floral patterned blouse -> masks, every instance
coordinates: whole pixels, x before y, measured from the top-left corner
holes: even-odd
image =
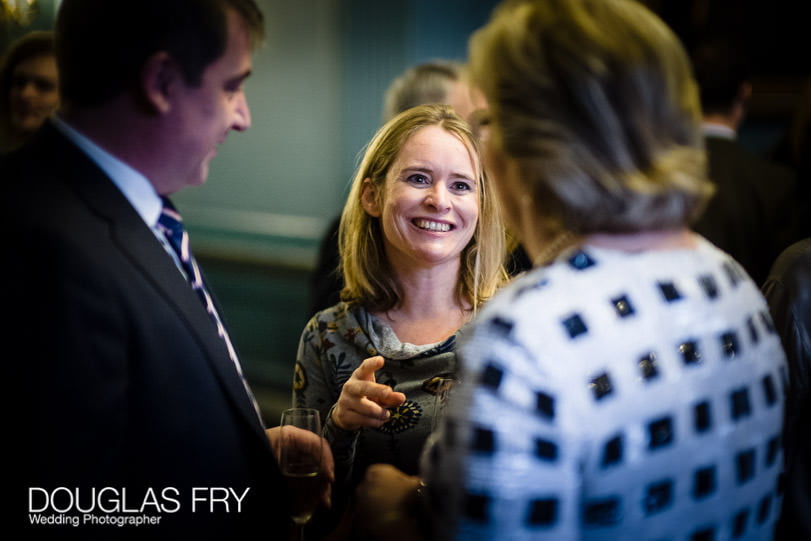
[[[347,482],[353,485],[360,480],[367,466],[374,463],[389,463],[410,474],[416,474],[423,445],[431,430],[438,382],[443,377],[452,377],[456,367],[455,345],[460,331],[440,343],[425,345],[401,343],[389,325],[367,312],[364,308],[342,302],[317,314],[307,323],[300,340],[293,384],[293,404],[297,407],[311,407],[320,410],[324,435],[331,445],[335,461],[337,489]],[[343,385],[362,361],[376,355],[383,355],[386,364],[376,375],[376,382],[391,386],[393,390],[404,393],[407,399],[404,404],[392,410],[392,417],[378,429],[366,428],[356,432],[343,430],[332,422],[330,412],[339,397]]]

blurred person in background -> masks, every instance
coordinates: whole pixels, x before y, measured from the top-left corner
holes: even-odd
[[[746,116],[752,92],[749,67],[742,47],[730,38],[720,35],[699,39],[690,52],[694,73],[698,84],[703,116],[702,128],[708,160],[709,179],[716,185],[716,193],[709,202],[705,211],[695,224],[694,229],[739,262],[759,287],[763,284],[772,264],[781,251],[800,238],[798,198],[799,194],[795,173],[790,168],[745,149],[738,140],[738,132]]]
[[[12,44],[0,64],[0,153],[6,153],[19,147],[33,134],[56,109],[59,103],[58,88],[58,78],[54,48],[53,34],[49,31],[37,31],[27,34]]]

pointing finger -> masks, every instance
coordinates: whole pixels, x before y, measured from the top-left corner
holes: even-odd
[[[374,382],[375,380],[374,373],[385,365],[385,359],[381,356],[374,356],[364,360],[359,367],[355,370],[354,375],[357,378],[362,380]]]

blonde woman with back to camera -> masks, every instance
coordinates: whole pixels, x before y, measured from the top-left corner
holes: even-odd
[[[486,168],[506,206],[506,217],[535,262],[535,268],[500,291],[481,311],[459,349],[461,382],[423,468],[425,527],[438,539],[591,539],[770,540],[781,503],[779,490],[785,358],[763,299],[756,286],[735,261],[689,229],[711,194],[701,143],[699,98],[688,60],[676,36],[642,4],[628,0],[526,0],[504,2],[470,42],[471,77],[484,93],[491,110],[484,149]],[[405,531],[405,526],[374,524],[416,498],[418,481],[386,467],[370,469],[362,489],[362,511],[372,532]]]

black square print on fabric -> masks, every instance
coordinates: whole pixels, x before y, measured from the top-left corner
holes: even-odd
[[[586,334],[588,332],[588,328],[582,318],[579,314],[574,314],[561,321],[567,333],[571,339],[575,339],[582,335]]]
[[[732,520],[732,535],[733,539],[736,539],[742,537],[746,531],[749,514],[749,510],[744,509],[735,514]]]
[[[489,505],[490,499],[487,495],[468,493],[465,498],[464,503],[464,513],[467,518],[479,522],[486,522],[489,518]]]
[[[667,281],[669,282],[658,282],[657,285],[663,297],[666,302],[671,303],[679,300],[683,297],[673,282]]]
[[[527,525],[536,527],[541,526],[547,527],[552,526],[557,522],[559,500],[552,498],[540,499],[531,501],[529,507],[527,518]]]
[[[608,374],[603,372],[590,380],[589,387],[592,392],[593,396],[596,401],[600,401],[610,395],[614,392],[613,384]]]
[[[696,470],[693,475],[693,485],[692,494],[694,499],[700,500],[713,494],[716,489],[716,468],[713,466],[708,466]]]
[[[735,467],[737,483],[741,485],[749,481],[754,478],[756,465],[755,456],[755,449],[747,449],[737,454],[735,458]]]
[[[762,386],[765,399],[767,406],[773,406],[778,400],[776,388],[771,375],[765,375],[762,380]]]
[[[693,416],[694,428],[697,433],[701,433],[709,430],[712,426],[712,421],[711,410],[709,401],[703,401],[693,406]]]
[[[475,428],[473,431],[473,437],[471,445],[473,451],[485,454],[492,454],[495,450],[495,434],[492,430],[483,428]]]
[[[698,278],[701,287],[708,299],[714,299],[718,298],[719,292],[718,286],[716,280],[711,274],[706,274],[708,275],[703,275]]]
[[[648,425],[648,438],[649,442],[648,446],[650,450],[655,450],[666,447],[673,443],[674,439],[673,420],[669,417],[663,417],[651,421]]]
[[[623,439],[622,434],[615,436],[606,442],[603,448],[603,451],[601,463],[602,468],[606,468],[621,463],[623,455]]]
[[[668,479],[666,480],[658,481],[650,484],[646,489],[646,494],[643,503],[643,510],[650,515],[663,511],[671,505],[673,501],[673,481]]]
[[[734,331],[729,331],[722,334],[720,337],[721,350],[724,358],[731,359],[735,358],[740,352],[740,344],[737,333]]]
[[[503,376],[503,369],[492,362],[489,362],[481,374],[480,381],[483,386],[493,390],[497,390],[501,383]]]
[[[549,420],[553,420],[555,416],[555,400],[551,395],[544,392],[538,391],[536,394],[536,409],[539,414]]]
[[[682,358],[684,364],[688,366],[693,365],[698,365],[701,361],[701,354],[699,350],[697,342],[692,340],[688,340],[678,346],[678,350]]]
[[[617,524],[621,521],[622,517],[621,499],[617,497],[611,497],[602,499],[588,501],[584,504],[583,511],[583,523],[588,526],[608,526]]]
[[[729,399],[730,403],[731,417],[733,421],[738,421],[744,417],[748,417],[751,413],[751,407],[748,390],[745,386],[734,390],[730,393]]]
[[[640,358],[638,362],[638,366],[643,380],[648,381],[655,380],[659,375],[659,371],[657,357],[654,352],[650,352]]]
[[[514,326],[514,322],[503,317],[498,316],[491,319],[489,323],[490,329],[493,333],[502,338],[508,337],[512,332]]]
[[[575,253],[569,258],[568,262],[571,267],[577,270],[584,270],[592,267],[596,265],[595,260],[590,257],[586,252],[580,250]]]
[[[611,299],[611,303],[617,315],[621,318],[625,318],[631,316],[635,314],[635,309],[626,295],[621,295],[621,296]]]
[[[535,455],[543,461],[553,462],[557,460],[558,454],[558,446],[552,441],[544,439],[536,439],[535,444]]]

